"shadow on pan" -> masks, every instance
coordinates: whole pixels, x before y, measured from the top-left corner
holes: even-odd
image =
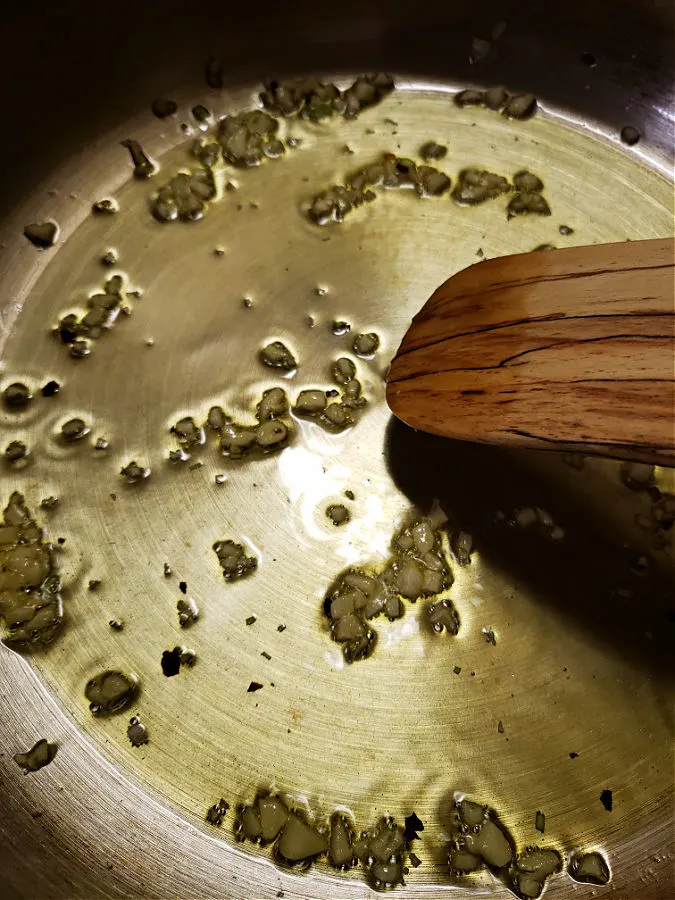
[[[589,478],[588,493],[570,491],[564,479],[556,479],[554,467],[541,466],[541,453],[506,450],[497,447],[454,441],[415,431],[392,417],[386,431],[385,450],[388,468],[395,483],[423,511],[437,498],[453,525],[469,532],[483,557],[563,615],[569,617],[578,629],[590,632],[591,638],[665,685],[672,681],[674,672],[675,598],[672,569],[651,559],[646,573],[636,561],[643,554],[628,545],[618,529],[607,528],[606,515]],[[494,518],[498,510],[508,516],[517,508],[539,506],[565,527],[565,538],[558,543]]]

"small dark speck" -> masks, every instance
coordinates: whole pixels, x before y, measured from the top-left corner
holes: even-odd
[[[332,601],[330,596],[328,596],[324,599],[323,608],[324,613],[329,619],[331,615],[331,605]]]
[[[576,752],[570,752],[569,755],[570,759],[575,759],[579,757],[579,754]]]
[[[261,689],[262,689],[263,685],[260,683],[253,681],[248,685],[247,692],[255,692]]]
[[[187,593],[187,584],[185,581],[181,581],[180,583],[179,581],[179,588],[182,593],[185,594]]]
[[[483,258],[484,256],[484,252],[482,248],[478,248],[478,249],[476,252],[476,256],[480,257],[478,258]]]
[[[353,501],[355,499],[355,495],[353,491],[349,489],[348,489],[344,491],[344,494],[346,498]]]
[[[613,794],[612,790],[604,789],[600,795],[600,800],[602,804],[606,811],[611,812],[613,808]]]
[[[560,234],[564,236],[568,236],[574,234],[574,229],[567,225],[561,224],[558,229]]]
[[[467,389],[461,391],[461,395],[466,396],[477,395],[481,395],[485,394],[485,391],[481,389]]]
[[[109,626],[112,630],[117,631],[122,631],[124,626],[123,622],[114,619],[109,621]]]
[[[581,55],[581,59],[584,64],[591,68],[597,66],[597,60],[594,54],[590,52],[583,52]]]
[[[475,677],[475,671],[471,671],[470,675],[472,676],[470,677]]]
[[[247,617],[245,621],[247,626],[249,626],[253,624],[257,621],[256,615],[252,615]]]
[[[498,725],[497,727],[498,733],[503,734],[505,729],[503,724],[501,720],[498,721]]]
[[[271,656],[270,654],[265,651],[261,651],[261,656],[265,658],[266,660],[270,661],[272,657]]]
[[[113,501],[115,501],[117,500],[117,496],[116,493],[110,493],[110,496]]]
[[[453,669],[453,672],[458,675],[459,674],[461,673],[461,667],[456,665],[455,665]]]
[[[280,633],[286,630],[286,625],[281,624],[277,627],[277,631]]]
[[[63,545],[66,543],[66,538],[60,537],[57,539],[57,543],[62,546]]]
[[[88,587],[89,591],[96,591],[101,584],[101,580],[99,579],[91,579],[88,583]]]

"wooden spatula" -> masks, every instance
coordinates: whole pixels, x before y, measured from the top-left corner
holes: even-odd
[[[479,442],[524,447],[568,450],[672,466],[675,462],[675,240],[661,239],[526,253],[484,261],[454,275],[437,290],[414,319],[392,363],[387,381],[387,402],[395,415],[414,428],[448,437]]]

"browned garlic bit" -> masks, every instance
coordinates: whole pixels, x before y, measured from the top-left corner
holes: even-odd
[[[452,576],[441,546],[441,541],[431,519],[422,518],[400,532],[392,541],[392,555],[380,572],[375,574],[352,568],[340,574],[329,589],[324,604],[324,611],[329,620],[332,639],[343,645],[343,655],[348,663],[371,655],[378,637],[367,621],[382,614],[392,621],[404,614],[402,598],[415,602],[418,598],[433,596],[446,590],[452,584]],[[460,624],[451,600],[443,599],[442,616],[434,612],[437,603],[428,608],[434,630],[441,631],[445,626],[451,634],[456,634]]]
[[[475,205],[497,197],[512,190],[506,178],[497,174],[475,168],[463,169],[459,174],[457,183],[451,194],[452,200],[461,205]]]
[[[523,120],[531,118],[537,111],[537,100],[533,94],[510,94],[503,86],[496,86],[484,91],[470,89],[464,90],[455,95],[454,102],[458,107],[477,106],[483,106],[495,111],[502,110],[503,114],[510,118]]]
[[[355,172],[347,178],[344,186],[337,185],[317,195],[309,206],[308,217],[316,224],[323,225],[333,221],[342,223],[346,214],[364,203],[373,201],[376,196],[371,188],[380,186],[386,188],[411,188],[421,197],[440,196],[449,189],[451,183],[448,176],[432,167],[424,165],[418,167],[412,160],[400,158],[390,153],[382,155],[380,160]]]
[[[535,114],[538,106],[536,98],[533,94],[529,93],[517,94],[511,96],[506,103],[503,109],[503,115],[509,118],[521,120],[532,118]]]
[[[261,349],[260,354],[260,359],[263,364],[269,367],[281,369],[283,371],[292,371],[297,368],[297,363],[292,353],[284,343],[280,341],[273,341]]]
[[[559,541],[563,539],[565,535],[564,529],[560,526],[556,524],[551,514],[539,507],[527,507],[515,510],[509,520],[509,524],[525,529],[535,526],[541,532],[554,541]]]
[[[247,839],[263,845],[275,842],[273,852],[282,862],[293,865],[309,866],[313,860],[327,852],[329,844],[327,837],[322,831],[310,824],[302,813],[291,810],[278,795],[263,793],[258,795],[253,804],[240,806],[235,831],[240,840]]]
[[[89,680],[85,688],[85,696],[90,704],[90,710],[94,716],[104,716],[119,712],[127,708],[135,699],[139,691],[139,682],[136,675],[118,670],[107,670]]]
[[[343,115],[347,118],[355,118],[361,110],[375,105],[394,89],[394,82],[390,75],[382,73],[372,75],[361,76],[348,88],[342,93],[334,84],[321,82],[318,78],[311,76],[305,78],[281,82],[274,80],[264,83],[265,90],[259,95],[264,107],[276,115],[289,116],[298,114],[315,122],[335,114]]]
[[[345,813],[335,812],[331,818],[331,828],[329,846],[329,862],[338,869],[345,870],[354,865],[356,859],[353,848],[355,837],[354,826]]]
[[[158,191],[151,203],[152,214],[160,222],[169,222],[179,219],[183,221],[197,221],[201,219],[208,207],[208,202],[214,199],[216,195],[216,187],[213,174],[209,168],[199,168],[186,172],[180,172]]]
[[[134,484],[148,478],[151,473],[150,467],[144,467],[140,465],[135,461],[131,461],[120,470],[121,476],[130,484]]]
[[[485,806],[465,798],[456,803],[453,827],[448,856],[450,870],[456,874],[463,874],[475,871],[486,865],[493,870],[505,869],[512,863],[514,852],[512,839],[498,821],[494,813]]]
[[[220,122],[217,135],[221,147],[224,160],[234,166],[247,167],[259,165],[265,158],[277,158],[285,152],[284,144],[276,137],[279,127],[278,121],[264,111],[254,110],[236,115],[227,116]]]
[[[113,215],[118,212],[118,206],[116,201],[111,198],[105,198],[93,203],[92,208],[92,213],[96,215]]]
[[[507,218],[511,218],[528,213],[547,216],[551,216],[551,210],[545,198],[539,193],[527,191],[522,191],[513,196],[507,207]]]
[[[181,627],[186,628],[195,623],[199,617],[199,611],[196,603],[193,598],[188,597],[186,598],[180,598],[177,602],[177,608],[179,623]]]
[[[456,875],[462,875],[476,871],[486,866],[505,881],[516,896],[524,900],[533,900],[541,895],[548,877],[562,870],[562,859],[558,851],[550,848],[528,847],[516,856],[514,841],[492,810],[482,804],[463,798],[455,803],[455,813],[448,853],[450,871]]]
[[[620,468],[620,476],[623,483],[628,487],[635,491],[649,490],[654,484],[655,467],[649,464],[636,462],[623,462]]]
[[[211,806],[207,811],[205,819],[208,823],[217,827],[221,826],[224,818],[229,808],[229,803],[222,798]]]
[[[127,735],[133,747],[138,747],[148,743],[147,729],[137,716],[131,717],[129,725],[127,729]]]
[[[332,365],[332,373],[334,380],[342,389],[341,400],[329,403],[326,399],[330,396],[338,396],[338,390],[324,391],[317,389],[309,389],[300,392],[293,408],[294,415],[305,418],[311,418],[328,431],[339,432],[355,424],[354,413],[366,405],[366,398],[362,396],[362,385],[356,378],[356,367],[353,361],[346,357],[341,357]],[[365,339],[378,338],[374,335],[364,335]]]
[[[74,313],[70,313],[63,317],[53,332],[69,349],[70,355],[76,358],[84,358],[90,354],[90,340],[96,340],[113,327],[126,299],[134,295],[130,292],[125,291],[123,276],[115,275],[104,283],[103,292],[91,295],[87,301],[88,312],[79,317]]]
[[[10,464],[18,463],[24,460],[29,456],[30,452],[28,448],[24,442],[17,440],[12,440],[6,447],[4,453],[6,461]]]
[[[437,143],[433,141],[429,141],[422,145],[419,152],[421,157],[426,161],[432,160],[437,161],[444,158],[447,154],[448,150],[447,146]]]
[[[365,867],[369,883],[375,890],[388,890],[403,882],[404,868],[404,858],[408,848],[404,830],[390,817],[383,817],[374,829],[363,832],[353,844],[353,852]]]
[[[547,879],[552,875],[562,870],[562,859],[559,853],[553,849],[544,849],[537,847],[528,847],[523,852],[519,853],[509,871],[510,887],[518,897],[527,900],[539,897],[543,891]]]
[[[6,387],[3,392],[3,400],[6,407],[11,410],[18,410],[23,409],[29,404],[33,397],[32,393],[26,385],[20,382],[13,382]]]
[[[220,540],[214,543],[213,547],[223,571],[223,577],[229,582],[249,575],[257,568],[258,562],[256,556],[247,556],[244,546],[230,539],[226,540]]]
[[[177,421],[170,430],[177,439],[182,448],[186,450],[190,450],[204,443],[205,439],[204,429],[198,426],[192,416],[186,416]]]
[[[326,512],[326,516],[332,521],[333,525],[337,527],[348,523],[351,519],[351,515],[347,507],[342,504],[332,504],[327,507]]]
[[[379,347],[381,341],[376,333],[363,333],[356,336],[353,342],[352,348],[354,352],[358,357],[365,358],[372,357]]]
[[[48,221],[41,223],[33,223],[26,225],[23,232],[25,236],[33,245],[39,249],[46,249],[52,247],[56,241],[58,234],[58,226],[53,222]]]
[[[590,852],[576,852],[571,856],[568,869],[568,873],[572,879],[578,882],[603,886],[609,882],[611,877],[609,866],[602,854],[596,851]]]
[[[133,165],[133,174],[136,179],[146,179],[154,175],[157,171],[157,167],[145,153],[141,145],[138,141],[131,139],[126,139],[121,141],[121,145],[129,151]]]
[[[46,739],[41,739],[28,751],[24,753],[16,753],[13,757],[14,762],[27,773],[31,772],[35,772],[47,765],[55,758],[57,751],[57,744],[48,742]]]
[[[0,528],[0,617],[4,623],[4,640],[12,647],[23,650],[49,643],[55,636],[62,622],[61,581],[55,566],[51,545],[44,543],[42,531],[31,517],[21,494],[15,491],[9,499]]]

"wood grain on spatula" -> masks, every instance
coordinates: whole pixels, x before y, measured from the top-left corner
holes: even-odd
[[[484,261],[454,275],[437,290],[414,319],[392,363],[387,381],[387,400],[393,413],[413,428],[447,437],[503,445],[567,450],[673,466],[675,462],[675,240],[662,239],[527,253]]]

